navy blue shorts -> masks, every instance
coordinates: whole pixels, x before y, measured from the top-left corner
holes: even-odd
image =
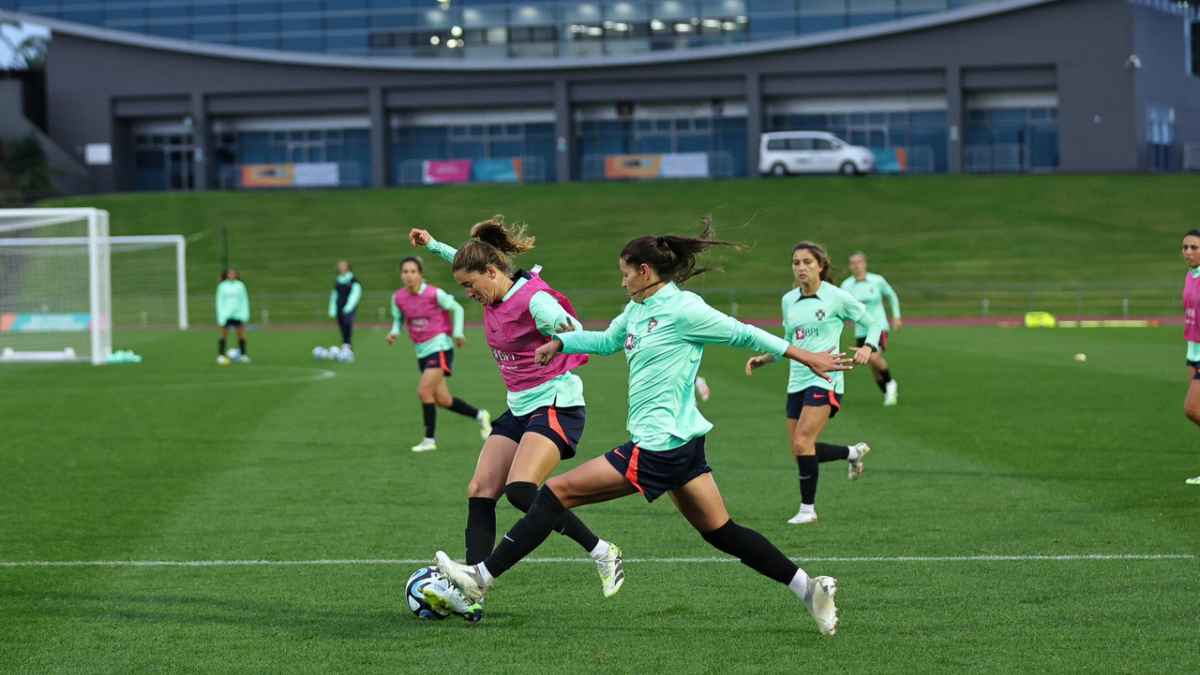
[[[1193,379],[1200,380],[1200,361],[1191,361],[1187,361],[1187,365],[1194,369],[1193,375]]]
[[[786,413],[788,419],[799,420],[803,407],[810,406],[831,406],[830,416],[831,420],[840,410],[842,394],[841,397],[833,391],[813,386],[796,393],[789,393],[787,398]]]
[[[423,372],[428,369],[441,369],[446,377],[451,377],[454,357],[454,349],[437,352],[426,357],[417,359],[418,371]]]
[[[883,331],[881,334],[878,346],[881,353],[886,351],[889,337],[888,331]],[[866,343],[866,336],[862,337],[857,337],[855,342],[857,347],[863,347]]]
[[[630,441],[606,453],[605,457],[650,503],[665,492],[679,489],[697,477],[711,472],[705,453],[705,436],[700,436],[677,448],[666,451],[650,451],[640,449],[634,442]]]
[[[234,328],[241,327],[245,324],[242,320],[234,319],[227,319],[223,325],[223,327],[228,328]]]
[[[586,420],[586,406],[563,407],[543,406],[526,415],[516,416],[509,409],[492,423],[492,434],[505,437],[519,443],[524,433],[536,433],[552,440],[559,449],[561,459],[569,459],[575,456],[577,445],[582,437]]]

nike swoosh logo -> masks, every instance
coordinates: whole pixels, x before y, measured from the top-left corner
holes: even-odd
[[[507,534],[503,536],[503,539],[510,542],[516,544],[515,540],[511,539]]]
[[[812,478],[812,476],[801,475],[799,476],[800,480],[808,480]]]

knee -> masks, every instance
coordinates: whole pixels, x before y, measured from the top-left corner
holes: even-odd
[[[424,403],[434,403],[436,398],[434,388],[422,384],[418,386],[417,393],[420,399]]]
[[[472,478],[468,485],[468,498],[478,498],[497,499],[500,491],[498,487],[477,478]]]
[[[445,394],[441,392],[435,392],[435,397],[437,405],[444,408],[450,408],[453,404],[453,398],[449,394]]]
[[[504,489],[504,493],[509,503],[518,509],[523,512],[528,512],[532,505],[538,491],[537,485],[527,482],[513,482],[506,485]]]
[[[713,529],[705,531],[700,531],[701,536],[707,543],[720,550],[725,550],[728,546],[728,541],[735,527],[731,518],[722,525]]]
[[[792,439],[791,443],[793,455],[797,456],[816,455],[815,439],[807,435],[802,435],[796,434]]]
[[[1185,405],[1184,411],[1187,418],[1194,423],[1200,425],[1200,405]]]

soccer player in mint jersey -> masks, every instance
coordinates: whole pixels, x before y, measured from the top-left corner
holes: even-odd
[[[352,341],[353,327],[356,311],[362,296],[363,289],[360,283],[352,271],[349,261],[342,260],[337,263],[337,275],[335,279],[334,287],[330,294],[329,301],[328,315],[337,321],[342,340],[342,351],[348,354],[352,352]]]
[[[472,226],[469,240],[457,249],[435,240],[426,230],[412,229],[409,236],[414,246],[423,246],[452,265],[453,274],[469,296],[483,305],[485,337],[507,388],[508,410],[493,422],[492,434],[484,442],[475,471],[468,485],[468,515],[466,533],[466,560],[472,564],[483,560],[494,550],[496,531],[495,505],[501,493],[522,512],[530,510],[540,486],[563,459],[573,458],[584,429],[586,414],[582,380],[572,371],[587,362],[584,356],[562,356],[545,365],[534,362],[534,352],[560,330],[582,327],[569,300],[540,278],[537,267],[528,272],[514,268],[510,257],[533,249],[534,238],[525,234],[525,228],[505,224],[501,215]],[[562,513],[550,526],[578,543],[595,562],[605,598],[619,591],[625,577],[620,548],[596,536],[573,513]],[[450,608],[475,621],[482,615],[480,606]]]
[[[849,292],[864,305],[877,324],[882,326],[878,352],[873,353],[868,363],[877,384],[884,395],[884,406],[893,406],[898,402],[898,385],[891,375],[890,367],[884,356],[889,340],[889,328],[899,330],[902,326],[899,298],[884,276],[868,272],[866,255],[861,252],[856,252],[849,257],[850,276],[843,281],[841,288]],[[856,345],[861,348],[864,344],[868,333],[865,323],[855,322]],[[892,321],[889,327],[887,314],[884,308],[884,298],[891,305]]]
[[[1183,302],[1185,310],[1185,338],[1187,342],[1187,363],[1191,370],[1192,377],[1185,401],[1185,414],[1195,424],[1200,425],[1200,229],[1193,229],[1187,233],[1182,242],[1182,254],[1189,268],[1185,281],[1183,292]],[[1186,480],[1187,484],[1200,486],[1200,475]]]
[[[838,350],[845,321],[863,322],[866,327],[865,343],[854,352],[854,363],[865,364],[876,350],[882,329],[864,306],[850,294],[829,282],[831,277],[829,257],[823,248],[811,242],[800,242],[793,249],[792,264],[796,288],[783,296],[781,305],[785,335],[794,347],[813,352],[832,352]],[[817,440],[828,422],[839,411],[844,390],[843,373],[833,373],[830,379],[819,377],[808,369],[794,363],[790,367],[786,411],[788,432],[799,473],[801,504],[798,513],[786,522],[790,524],[808,524],[816,521],[815,503],[820,463],[847,459],[849,478],[853,480],[861,476],[864,470],[864,458],[871,448],[863,441],[850,446],[822,443]],[[775,355],[769,353],[748,359],[745,370],[748,376],[757,368],[775,361]]]
[[[500,576],[539,546],[569,509],[639,493],[649,502],[668,492],[679,511],[710,545],[737,558],[756,571],[790,588],[803,602],[824,635],[836,633],[835,578],[809,576],[759,533],[736,523],[730,517],[705,457],[705,436],[713,427],[696,408],[694,384],[706,344],[720,344],[764,350],[807,364],[819,374],[847,367],[840,355],[807,353],[760,329],[742,323],[708,306],[701,297],[678,286],[697,273],[696,256],[708,248],[729,243],[714,240],[707,225],[700,237],[646,236],[629,241],[617,262],[630,301],[605,331],[563,331],[537,350],[538,362],[551,364],[565,355],[592,353],[606,355],[624,351],[629,369],[627,427],[632,440],[549,481],[541,488],[531,509],[506,535],[488,559],[476,565],[460,565],[438,550],[437,565],[456,587],[449,593],[451,603],[461,604],[481,598]]]
[[[238,340],[238,352],[234,360],[241,363],[249,363],[250,359],[247,353],[247,345],[245,327],[250,317],[250,307],[247,289],[236,269],[227,267],[222,274],[216,292],[215,302],[217,323],[220,328],[221,334],[218,345],[217,364],[228,365],[231,361],[226,351],[228,332],[231,327],[235,330]]]
[[[465,343],[463,330],[464,308],[448,293],[425,282],[423,278],[423,265],[419,258],[409,256],[401,262],[402,287],[394,292],[390,303],[393,320],[393,326],[386,339],[389,345],[394,345],[404,325],[416,348],[417,368],[421,374],[418,386],[418,396],[421,402],[426,436],[419,444],[411,448],[413,452],[425,452],[437,449],[435,437],[437,406],[477,420],[481,428],[481,437],[486,441],[492,430],[490,415],[486,410],[478,409],[451,394],[445,378],[452,376],[455,347],[462,347]]]

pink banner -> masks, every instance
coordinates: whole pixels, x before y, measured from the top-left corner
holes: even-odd
[[[429,184],[470,183],[472,160],[425,160],[423,164],[423,183]]]

